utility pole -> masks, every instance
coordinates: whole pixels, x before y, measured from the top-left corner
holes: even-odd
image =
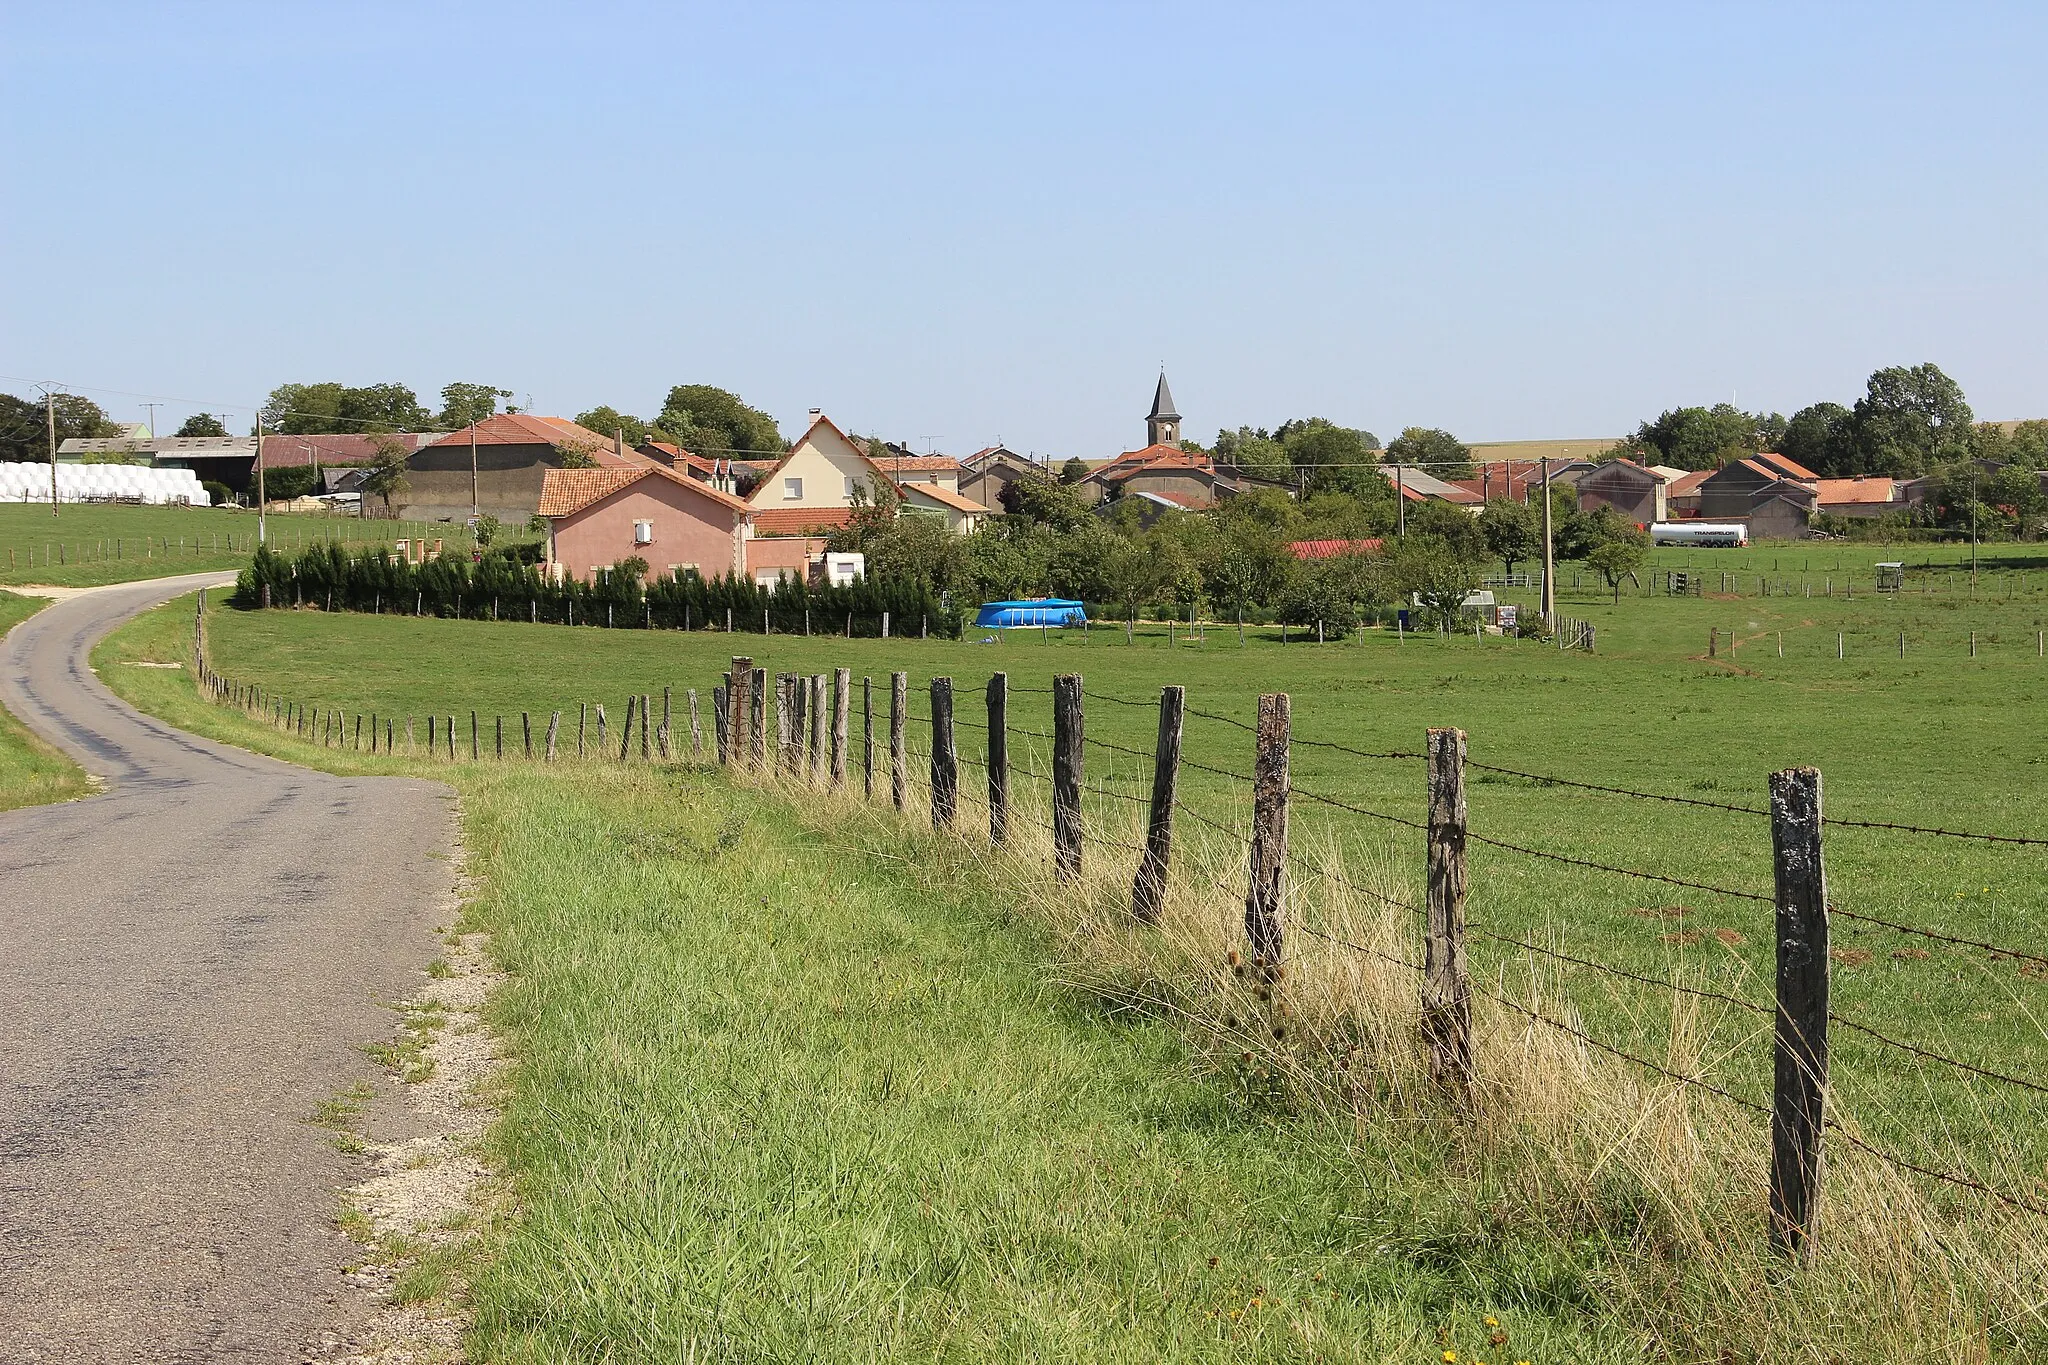
[[[473,420],[471,424],[470,458],[472,479],[473,518],[480,516],[480,502],[477,445],[477,422]]]
[[[149,415],[148,427],[151,438],[155,438],[161,434],[157,431],[154,415],[156,408],[163,404],[157,402],[145,402],[141,404],[146,410]]]
[[[1403,469],[1401,464],[1397,463],[1395,488],[1397,496],[1397,536],[1405,539],[1405,494]]]
[[[267,545],[266,506],[262,443],[263,439],[263,419],[259,408],[255,418],[255,431],[256,451],[255,464],[258,512],[258,542],[260,547]]]
[[[54,416],[54,387],[45,387],[46,409],[46,422],[50,468],[50,488],[53,519],[59,515],[59,505],[57,466],[57,447]]]
[[[1554,556],[1549,461],[1545,456],[1541,461],[1543,557],[1543,579],[1540,600],[1540,612],[1546,629],[1551,627],[1555,604],[1553,580]]]

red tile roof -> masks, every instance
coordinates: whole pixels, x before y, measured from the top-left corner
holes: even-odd
[[[1755,458],[1764,463],[1780,475],[1800,482],[1814,482],[1818,480],[1818,475],[1786,457],[1772,452],[1760,452]]]
[[[1867,476],[1854,478],[1820,479],[1816,481],[1817,500],[1823,504],[1872,503],[1888,503],[1896,499],[1896,483],[1888,476]]]
[[[941,455],[915,456],[898,456],[886,453],[879,456],[871,456],[877,464],[890,473],[905,472],[958,472],[961,463],[953,457]]]
[[[1377,554],[1383,547],[1383,540],[1379,538],[1363,539],[1315,539],[1292,542],[1288,548],[1298,560],[1319,560],[1351,554]]]
[[[756,535],[771,536],[801,535],[813,531],[840,530],[851,523],[852,508],[836,508],[752,508],[752,522]]]
[[[549,467],[544,472],[538,515],[549,518],[566,517],[584,509],[648,477],[664,478],[734,511],[752,512],[746,503],[702,482],[677,473],[657,463],[647,462],[631,468],[566,469]]]
[[[366,465],[376,461],[379,443],[394,443],[408,454],[439,439],[438,433],[339,434],[323,433],[300,435],[265,435],[262,445],[262,464],[264,468],[303,467],[317,462],[321,465]]]
[[[1208,473],[1214,473],[1214,461],[1210,455],[1186,451],[1175,445],[1154,444],[1135,451],[1124,452],[1089,472],[1087,479],[1108,481],[1124,479],[1138,473],[1175,469],[1190,469]]]
[[[937,484],[913,483],[901,486],[906,497],[912,494],[929,498],[962,513],[981,516],[990,515],[993,510],[974,500]]]
[[[1691,494],[1718,470],[1701,470],[1690,472],[1668,485],[1667,495],[1672,497]]]
[[[475,445],[519,445],[540,444],[568,446],[582,450],[601,466],[616,468],[650,467],[654,463],[634,450],[621,457],[615,450],[615,437],[602,435],[563,418],[519,414],[497,414],[473,425]],[[434,446],[469,445],[472,439],[472,427],[465,427],[429,443]]]

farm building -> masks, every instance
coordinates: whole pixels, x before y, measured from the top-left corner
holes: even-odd
[[[1621,458],[1607,461],[1579,478],[1576,483],[1578,509],[1582,512],[1592,512],[1603,506],[1612,508],[1626,520],[1645,527],[1668,519],[1668,491],[1672,480],[1665,472]]]
[[[605,437],[563,418],[516,414],[499,414],[438,438],[418,448],[407,460],[407,490],[393,499],[398,515],[417,520],[462,520],[470,516],[473,509],[519,526],[539,512],[545,476],[551,470],[567,470],[574,461],[587,461],[602,469],[631,470],[656,467],[647,457],[625,451],[616,437]]]
[[[746,572],[750,512],[745,502],[651,461],[631,468],[547,468],[543,472],[537,512],[550,523],[545,558],[550,575],[590,580],[620,560],[637,557],[647,562],[651,576],[693,570],[707,577]]]
[[[1872,518],[1902,509],[1899,484],[1889,475],[1816,480],[1817,509],[1822,513],[1839,517]]]
[[[1543,459],[1484,460],[1476,464],[1474,477],[1448,481],[1461,488],[1479,495],[1482,501],[1501,499],[1524,503],[1540,502],[1544,468]],[[1550,460],[1548,473],[1553,487],[1573,485],[1585,474],[1597,467],[1592,460],[1556,458]]]
[[[160,468],[193,470],[202,480],[218,481],[239,494],[253,489],[257,444],[256,437],[222,437],[178,437],[68,438],[61,443],[58,453],[59,463],[83,461],[89,456],[102,460],[115,456]]]
[[[1437,501],[1463,507],[1475,514],[1482,508],[1484,500],[1482,496],[1459,484],[1440,479],[1421,470],[1404,466],[1384,465],[1380,471],[1407,502]]]
[[[1046,469],[1001,445],[980,450],[962,460],[957,490],[990,509],[1001,508],[1003,491],[1020,479],[1031,478],[1051,482],[1052,476]]]

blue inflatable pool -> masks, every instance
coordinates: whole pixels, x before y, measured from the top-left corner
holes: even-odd
[[[1043,599],[986,603],[980,607],[976,620],[976,626],[983,629],[998,628],[1081,625],[1086,619],[1083,603],[1076,599]]]

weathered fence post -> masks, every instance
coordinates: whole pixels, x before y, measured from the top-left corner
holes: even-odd
[[[529,762],[533,757],[533,740],[530,713],[521,711],[524,756]]]
[[[636,708],[638,699],[636,694],[629,694],[628,707],[621,730],[622,741],[619,759],[623,763],[629,756],[633,738]]]
[[[890,750],[892,806],[899,811],[906,807],[908,785],[905,738],[908,704],[907,672],[893,672],[891,676]]]
[[[712,708],[714,736],[717,759],[721,766],[729,761],[729,688],[722,684],[712,688]]]
[[[807,779],[813,786],[821,785],[826,777],[829,740],[830,711],[829,678],[822,673],[809,678],[809,747]]]
[[[829,785],[834,791],[844,789],[847,772],[851,696],[851,668],[836,668],[833,675],[833,694],[830,772]]]
[[[447,742],[448,757],[451,762],[456,759],[456,744],[455,717],[451,714],[445,717],[445,734]]]
[[[437,719],[431,712],[428,717],[428,750],[430,758],[438,752]]]
[[[957,809],[958,763],[954,737],[952,681],[950,677],[935,677],[930,682],[932,742],[930,772],[933,826],[937,829],[949,829],[953,826]]]
[[[665,684],[663,698],[663,717],[657,732],[657,744],[659,754],[663,761],[668,761],[672,756],[671,734],[672,714],[672,686]]]
[[[1007,673],[997,672],[991,676],[986,688],[987,773],[991,844],[998,847],[1006,845],[1008,824],[1007,693]]]
[[[1173,814],[1177,791],[1177,775],[1183,731],[1185,688],[1171,685],[1162,687],[1155,750],[1155,767],[1144,851],[1134,881],[1132,907],[1135,918],[1147,924],[1158,923],[1163,907],[1166,872],[1170,861]]]
[[[1822,851],[1822,782],[1819,770],[1805,766],[1772,774],[1769,780],[1774,852],[1777,1004],[1771,1132],[1770,1201],[1771,1240],[1778,1249],[1808,1264],[1821,1176],[1829,1060],[1827,1030],[1829,1001],[1827,896]]]
[[[1054,680],[1053,815],[1056,877],[1063,881],[1076,881],[1081,873],[1084,832],[1081,804],[1085,740],[1081,674],[1060,674]]]
[[[588,713],[589,706],[587,702],[579,702],[579,718],[577,744],[578,759],[584,759],[586,751],[586,737]]]
[[[786,776],[794,772],[794,760],[792,755],[793,723],[793,700],[791,692],[795,675],[785,672],[777,674],[775,694],[776,757],[775,766],[777,773]]]
[[[863,743],[863,773],[864,783],[863,794],[865,799],[872,800],[873,794],[875,749],[873,728],[872,677],[864,674],[862,681]]]
[[[502,714],[495,716],[495,759],[502,761],[503,757],[503,719]],[[373,724],[373,737],[374,735],[374,722]]]
[[[480,760],[479,729],[478,714],[473,708],[472,713],[472,761]]]
[[[691,752],[693,760],[701,758],[702,750],[702,736],[698,704],[697,689],[691,688],[686,691],[690,720]]]
[[[732,656],[728,683],[727,756],[732,763],[744,767],[751,745],[746,741],[751,710],[750,694],[752,690],[753,662],[748,656]]]
[[[767,737],[766,714],[767,673],[764,667],[757,667],[751,670],[750,691],[750,718],[749,722],[750,750],[748,760],[756,770],[766,771],[766,741]]]
[[[1253,967],[1270,983],[1281,977],[1284,944],[1285,874],[1288,838],[1289,758],[1291,731],[1291,699],[1287,693],[1261,694],[1257,714],[1253,822],[1244,920],[1247,944]]]
[[[1434,728],[1428,731],[1427,919],[1422,1024],[1434,1080],[1454,1091],[1462,1101],[1469,1100],[1472,1088],[1471,1009],[1464,936],[1468,880],[1466,852],[1468,813],[1463,783],[1466,737],[1462,729]]]
[[[641,762],[648,762],[651,756],[650,737],[650,728],[651,701],[649,694],[639,694],[640,714],[639,741]]]
[[[552,712],[546,735],[545,748],[545,760],[551,764],[556,758],[556,747],[557,735],[561,718],[561,711],[557,709]]]
[[[595,749],[600,758],[604,755],[607,745],[607,716],[602,702],[594,704],[596,726],[595,731]]]

